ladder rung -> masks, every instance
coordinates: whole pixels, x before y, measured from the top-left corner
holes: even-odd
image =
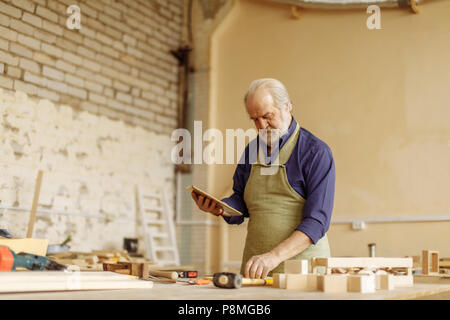
[[[152,211],[163,212],[163,208],[162,207],[159,207],[155,208],[145,208],[144,210],[147,212]]]
[[[148,194],[142,194],[142,197],[145,198],[160,199],[162,198],[162,195],[150,193],[146,193]]]
[[[163,220],[149,220],[148,219],[147,224],[161,224],[159,225],[165,224],[165,221]]]
[[[167,238],[168,236],[167,234],[161,233],[157,233],[150,235],[154,238]]]
[[[174,251],[176,250],[172,247],[155,247],[155,251]]]

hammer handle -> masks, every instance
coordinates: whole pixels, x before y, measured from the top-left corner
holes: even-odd
[[[266,280],[264,279],[257,279],[243,278],[242,281],[242,286],[262,286],[266,285]]]
[[[174,280],[178,279],[178,274],[177,272],[159,271],[150,269],[149,272],[150,275],[158,277],[162,277]]]

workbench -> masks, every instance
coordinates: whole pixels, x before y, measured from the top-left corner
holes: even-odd
[[[122,300],[373,300],[396,299],[420,299],[440,294],[444,299],[448,299],[450,291],[450,284],[430,284],[418,283],[410,288],[398,288],[390,291],[384,290],[378,290],[374,293],[339,293],[305,292],[267,287],[243,287],[239,289],[224,289],[215,287],[213,284],[205,285],[191,285],[183,283],[167,283],[155,282],[153,288],[146,289],[109,290],[87,291],[42,292],[24,293],[6,293],[0,294],[0,300],[9,300],[13,299],[26,300],[30,299],[47,300]]]

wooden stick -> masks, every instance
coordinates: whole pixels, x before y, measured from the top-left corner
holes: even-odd
[[[41,185],[42,183],[43,171],[39,170],[36,182],[34,197],[28,225],[27,238],[32,238],[32,237],[35,221],[39,198]]]
[[[149,272],[150,275],[158,277],[163,277],[174,280],[178,279],[178,273],[176,272],[158,271],[150,269]]]

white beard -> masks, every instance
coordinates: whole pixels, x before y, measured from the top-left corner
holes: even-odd
[[[265,129],[259,130],[258,134],[260,139],[267,145],[271,147],[277,143],[278,143],[279,139],[287,133],[289,128],[289,118],[284,116],[282,113],[282,120],[283,120],[281,128],[274,128],[270,127],[270,126]],[[270,131],[270,140],[268,140],[268,134]]]

